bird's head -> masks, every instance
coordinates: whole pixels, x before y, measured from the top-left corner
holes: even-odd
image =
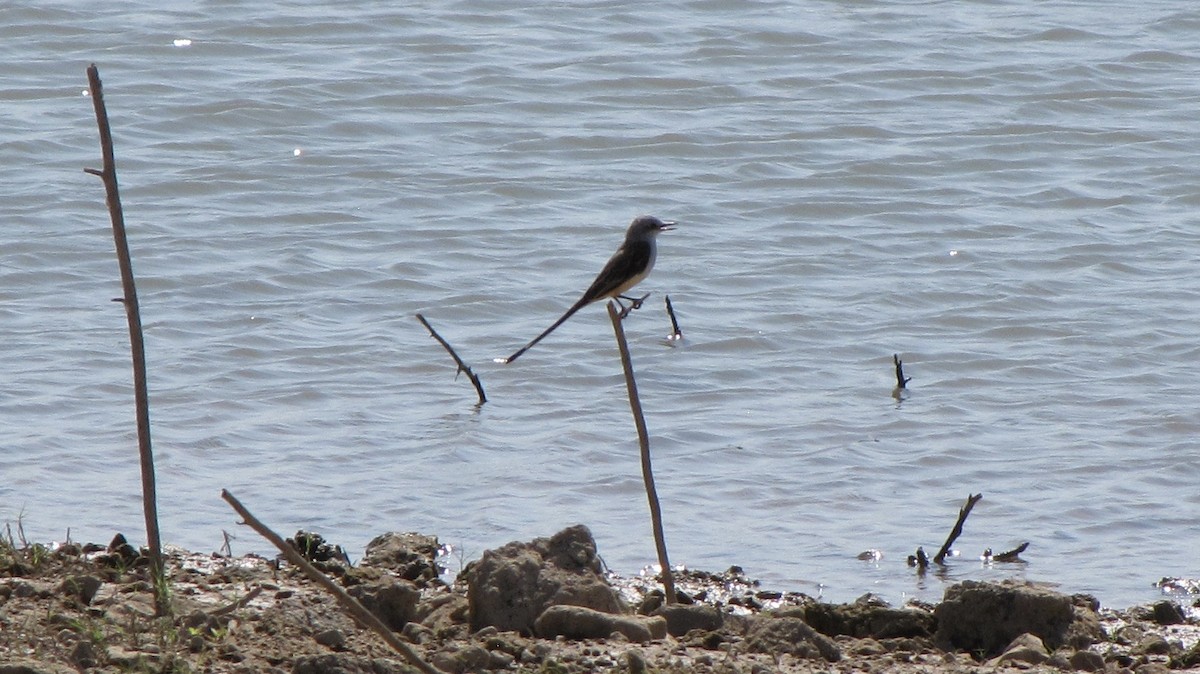
[[[627,232],[627,238],[652,238],[661,232],[673,229],[676,224],[674,221],[665,221],[653,216],[643,215],[634,219]]]

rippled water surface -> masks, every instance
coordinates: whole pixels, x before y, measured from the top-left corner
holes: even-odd
[[[229,530],[235,552],[268,551],[217,496],[226,487],[278,530],[316,529],[355,552],[386,529],[435,532],[466,561],[489,547],[588,523],[610,567],[630,574],[655,559],[635,435],[611,328],[602,307],[588,307],[512,366],[492,363],[543,329],[579,296],[640,212],[681,222],[663,237],[647,304],[626,322],[650,435],[672,562],[716,571],[737,563],[769,585],[846,601],[864,593],[937,599],[948,581],[1024,577],[1121,606],[1153,599],[1160,576],[1200,576],[1200,279],[1199,9],[1191,2],[1065,2],[529,3],[256,3],[222,0],[166,11],[154,3],[51,2],[0,7],[0,432],[0,517],[35,539],[108,539],[116,530],[143,541],[126,321],[101,183],[81,170],[101,161],[84,68],[94,61],[104,81],[145,329],[163,538],[199,551],[216,549]],[[903,558],[941,545],[968,493],[982,493],[946,574],[917,577]],[[477,409],[473,390],[413,316],[421,311],[478,371],[491,401]],[[983,566],[978,555],[1029,541],[1025,565]],[[662,295],[670,294],[687,338],[669,347]],[[907,395],[894,399],[893,353],[913,378]],[[855,559],[868,548],[884,552],[876,563]]]

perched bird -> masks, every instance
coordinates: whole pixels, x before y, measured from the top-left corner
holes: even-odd
[[[497,358],[496,362],[511,363],[553,331],[583,307],[598,300],[610,298],[616,301],[622,308],[623,313],[628,311],[619,300],[635,301],[623,294],[643,280],[651,271],[655,263],[657,253],[656,238],[660,232],[672,229],[676,222],[661,220],[652,216],[641,216],[634,219],[628,229],[623,243],[609,260],[584,295],[552,325],[526,345],[507,358]]]

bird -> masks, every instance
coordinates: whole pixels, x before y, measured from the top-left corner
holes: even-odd
[[[673,229],[676,223],[672,221],[665,221],[653,216],[645,215],[635,218],[627,229],[624,241],[608,261],[591,285],[577,302],[568,309],[557,321],[527,344],[508,357],[494,359],[500,363],[511,363],[548,335],[578,311],[589,304],[602,299],[613,299],[622,309],[622,316],[630,311],[619,300],[624,299],[634,302],[630,308],[636,308],[640,301],[622,295],[646,278],[653,268],[657,255],[656,237],[659,233]]]

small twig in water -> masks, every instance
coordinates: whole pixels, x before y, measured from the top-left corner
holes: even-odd
[[[908,382],[911,381],[911,377],[905,377],[903,372],[902,361],[898,358],[898,354],[894,354],[893,358],[898,389],[905,389]]]
[[[418,313],[416,317],[425,327],[430,333],[432,337],[438,341],[450,355],[454,360],[457,366],[456,377],[458,373],[465,373],[468,377],[477,391],[479,399],[479,405],[486,403],[487,399],[479,377],[473,372],[472,368],[463,361],[449,343],[436,332],[422,314]]]
[[[672,333],[667,339],[674,341],[681,340],[683,336],[670,299],[668,294],[665,298],[666,309],[672,325]]]
[[[957,521],[947,539],[937,554],[933,559],[934,562],[940,565],[944,564],[944,560],[954,542],[962,532],[963,525],[967,517],[975,505],[982,497],[982,493],[974,495],[969,495],[967,501],[960,510]]]
[[[1023,560],[1018,556],[1027,549],[1029,545],[1029,542],[1024,542],[1012,550],[1007,551],[991,556],[991,560],[997,562],[1023,562]]]

